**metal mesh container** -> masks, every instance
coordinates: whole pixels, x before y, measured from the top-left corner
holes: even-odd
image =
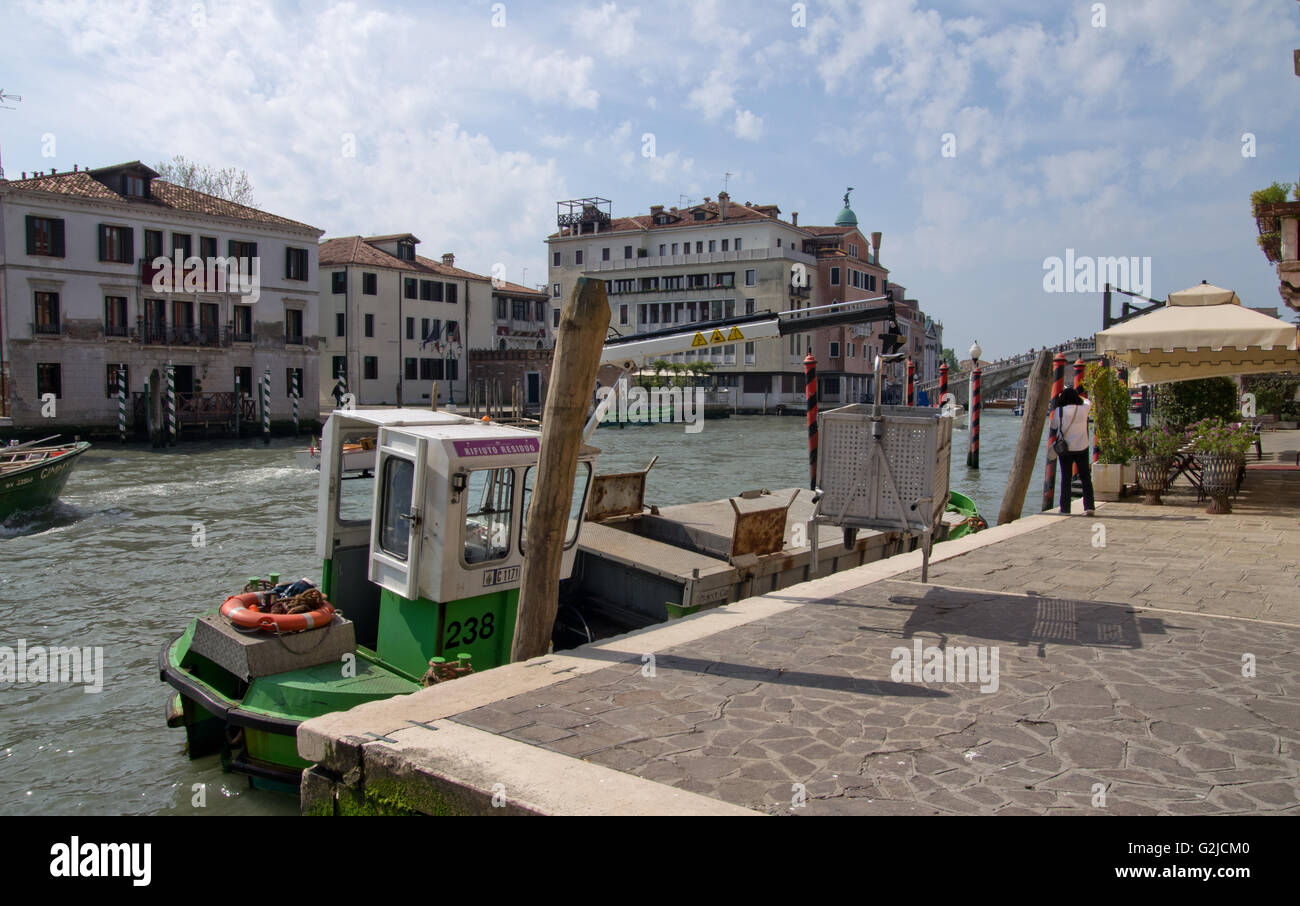
[[[819,507],[820,516],[832,524],[889,531],[905,527],[916,533],[937,527],[948,502],[952,418],[941,417],[939,408],[922,407],[882,406],[882,457],[870,455],[876,442],[872,433],[871,404],[854,404],[819,414],[817,482],[824,494]]]

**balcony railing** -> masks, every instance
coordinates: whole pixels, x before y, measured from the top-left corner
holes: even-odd
[[[163,325],[147,323],[139,318],[136,333],[139,342],[145,345],[157,345],[220,348],[230,345],[232,332],[229,327],[223,329],[215,325],[189,326],[167,328]]]
[[[53,323],[35,323],[31,324],[31,331],[33,336],[62,336],[65,332],[62,322],[57,322]]]
[[[789,247],[748,249],[736,251],[655,256],[589,262],[579,266],[589,273],[618,270],[751,261],[786,258],[808,264],[815,264],[815,257]]]

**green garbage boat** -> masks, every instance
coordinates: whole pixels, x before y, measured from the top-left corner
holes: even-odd
[[[258,786],[293,790],[308,763],[297,755],[296,730],[304,720],[417,690],[439,679],[509,663],[523,561],[524,521],[536,475],[540,438],[536,432],[424,409],[338,410],[330,416],[323,438],[317,513],[317,551],[322,560],[321,594],[334,609],[332,619],[302,631],[279,631],[267,614],[267,631],[235,625],[233,618],[244,600],[272,602],[258,576],[225,608],[219,600],[164,646],[159,656],[160,678],[176,690],[167,707],[167,725],[185,729],[191,759],[220,753],[223,767],[250,775]],[[564,549],[562,577],[571,572],[597,450],[582,447]],[[373,477],[345,479],[344,445],[378,435]]]

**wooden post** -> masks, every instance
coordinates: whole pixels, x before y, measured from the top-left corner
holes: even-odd
[[[1029,375],[1021,429],[1003,500],[996,524],[1010,523],[1021,516],[1028,487],[1034,471],[1037,453],[1050,402],[1053,356],[1045,349],[1039,352]]]
[[[537,474],[526,530],[526,542],[517,617],[511,659],[516,662],[548,653],[558,606],[558,595],[563,549],[590,394],[594,387],[610,320],[609,305],[603,280],[579,278],[562,311],[557,331],[550,386],[546,397]]]

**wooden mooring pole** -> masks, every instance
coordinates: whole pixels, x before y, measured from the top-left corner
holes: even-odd
[[[1003,500],[996,524],[1012,522],[1021,515],[1028,487],[1032,478],[1039,446],[1049,407],[1052,375],[1052,354],[1046,348],[1038,353],[1029,375],[1021,429]]]
[[[589,399],[595,383],[610,320],[609,305],[603,281],[580,277],[562,310],[556,336],[550,385],[546,398],[536,482],[530,503],[519,601],[511,659],[516,662],[548,653],[557,610],[562,556]]]

